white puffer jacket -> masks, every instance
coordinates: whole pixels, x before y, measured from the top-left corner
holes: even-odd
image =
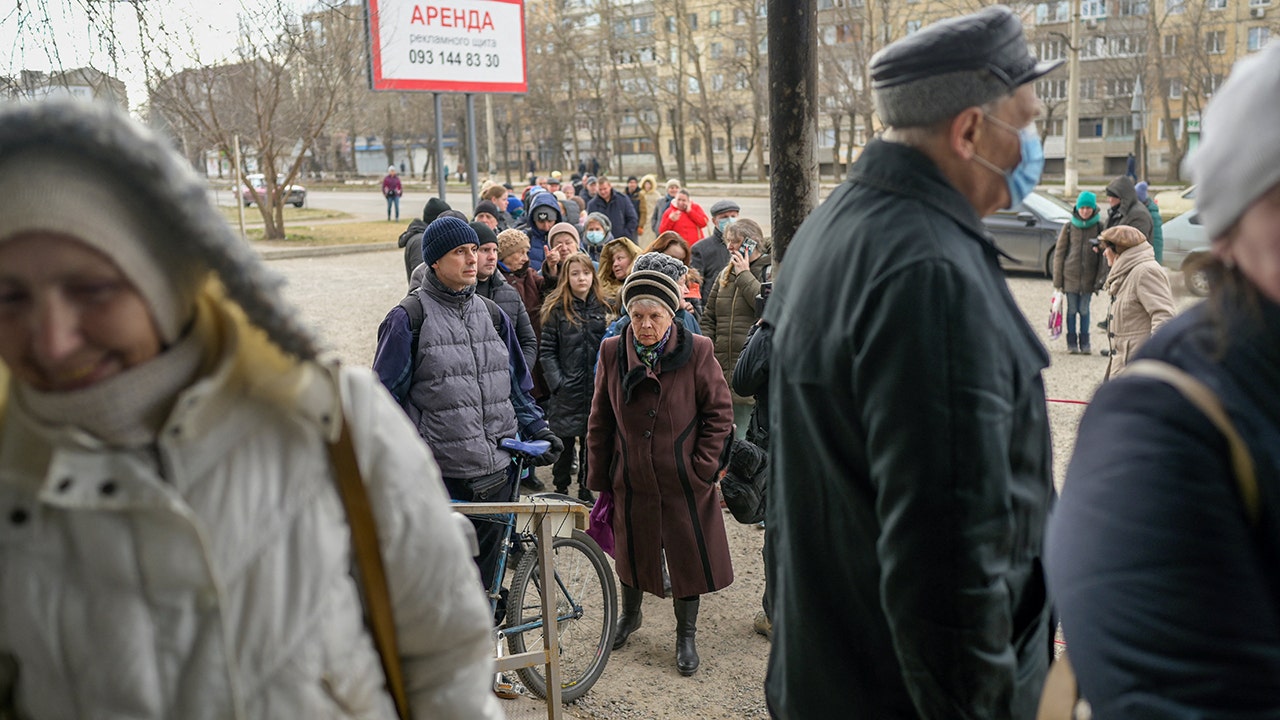
[[[18,718],[261,718],[395,718],[380,662],[365,626],[352,566],[348,528],[324,444],[338,434],[344,413],[377,520],[411,703],[416,719],[504,717],[492,693],[491,622],[473,561],[450,511],[436,465],[405,416],[369,371],[309,366],[298,409],[289,411],[247,395],[234,382],[227,356],[218,369],[181,393],[154,453],[112,452],[77,430],[39,427],[11,401],[0,426],[0,717],[11,699]]]

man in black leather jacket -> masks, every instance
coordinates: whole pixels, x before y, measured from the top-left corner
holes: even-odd
[[[1030,56],[1019,20],[1002,5],[936,24],[884,48],[871,62],[878,112],[890,130],[867,146],[845,182],[807,219],[787,251],[763,320],[774,325],[770,488],[766,524],[771,534],[769,571],[774,636],[765,693],[776,718],[1034,718],[1049,659],[1050,612],[1041,565],[1044,529],[1053,495],[1049,431],[1041,373],[1049,357],[1014,301],[980,217],[1017,203],[1039,177],[1034,81],[1057,66]]]

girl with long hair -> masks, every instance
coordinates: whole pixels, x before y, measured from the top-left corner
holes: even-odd
[[[561,265],[559,283],[543,303],[540,360],[551,395],[546,403],[547,419],[551,429],[565,443],[565,450],[553,467],[553,481],[557,493],[568,493],[575,443],[579,437],[579,498],[588,504],[594,500],[583,479],[586,471],[586,430],[594,389],[594,367],[599,347],[607,326],[607,306],[590,256],[580,252],[569,256]]]

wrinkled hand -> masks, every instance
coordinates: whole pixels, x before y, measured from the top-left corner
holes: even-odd
[[[532,459],[533,466],[545,466],[554,464],[559,458],[564,449],[564,445],[562,440],[547,428],[545,428],[534,435],[533,440],[544,440],[550,443],[550,447],[543,455]]]

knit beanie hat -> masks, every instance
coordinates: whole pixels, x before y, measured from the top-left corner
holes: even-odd
[[[663,272],[656,270],[633,270],[627,277],[621,291],[622,306],[625,310],[633,300],[643,297],[655,299],[670,309],[674,316],[681,304],[680,292],[675,280]]]
[[[547,236],[549,244],[553,244],[557,235],[564,234],[570,234],[574,239],[575,246],[580,244],[581,240],[578,230],[573,224],[565,222],[555,224],[548,232]]]
[[[611,232],[612,226],[611,222],[608,216],[599,212],[592,212],[587,216],[587,220],[583,223],[585,228],[586,223],[593,220],[600,223],[605,233],[607,234]]]
[[[476,221],[468,224],[476,233],[478,238],[478,246],[484,246],[488,244],[492,244],[496,245],[498,242],[497,236],[493,230],[483,222]]]
[[[1146,242],[1146,237],[1142,232],[1130,226],[1116,226],[1103,231],[1099,237],[1099,242],[1113,245],[1117,254],[1122,253],[1126,250]]]
[[[432,198],[425,204],[422,218],[425,223],[429,225],[435,221],[442,212],[452,209],[444,200],[437,198]]]
[[[1085,191],[1079,194],[1076,204],[1076,208],[1092,208],[1096,210],[1097,208],[1096,193]]]
[[[500,217],[500,212],[496,204],[489,200],[485,200],[478,203],[474,210],[474,216],[478,216],[479,214],[486,213],[496,218]]]
[[[423,260],[428,267],[432,266],[447,253],[464,244],[478,244],[478,237],[475,231],[464,221],[451,217],[442,217],[429,224],[424,233],[422,242]]]
[[[1196,203],[1209,239],[1222,236],[1258,198],[1280,183],[1280,106],[1280,43],[1272,42],[1266,49],[1242,60],[1235,65],[1223,86],[1214,94],[1205,111],[1200,146],[1191,157],[1192,174],[1199,188]]]
[[[1140,181],[1135,186],[1136,196],[1139,201],[1145,204],[1148,200],[1148,190],[1149,186],[1146,181]]]
[[[240,238],[208,199],[208,185],[172,147],[171,143],[109,103],[56,99],[37,102],[5,104],[0,110],[0,243],[34,231],[68,235],[110,257],[146,301],[163,342],[174,343],[194,315],[196,299],[210,271],[216,275],[227,295],[278,348],[301,359],[315,359],[321,343],[280,294],[283,278],[266,268],[256,250]]]
[[[648,252],[641,255],[634,260],[632,267],[632,272],[647,270],[661,272],[677,282],[687,273],[688,269],[682,262],[665,253],[659,252]]]
[[[498,242],[499,258],[505,258],[521,249],[528,250],[530,247],[530,241],[528,237],[524,232],[514,229],[507,229],[497,235]]]

